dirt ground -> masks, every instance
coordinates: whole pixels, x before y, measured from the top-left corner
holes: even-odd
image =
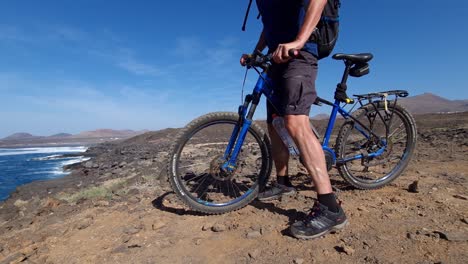
[[[165,183],[164,176],[151,177],[162,169],[168,148],[163,143],[171,139],[173,130],[146,137],[142,136],[118,145],[105,145],[96,150],[94,161],[74,168],[74,172],[63,180],[32,184],[21,188],[8,200],[0,205],[0,263],[296,263],[468,263],[468,112],[450,115],[431,115],[417,116],[419,138],[415,154],[407,170],[394,182],[379,190],[363,191],[352,188],[341,179],[334,168],[331,172],[332,183],[339,189],[337,194],[351,224],[340,232],[312,240],[299,240],[289,236],[288,226],[307,212],[316,197],[309,177],[299,168],[292,181],[299,191],[295,196],[285,197],[279,201],[263,203],[257,201],[238,211],[216,216],[209,216],[190,211],[181,204]],[[140,154],[138,161],[129,159],[136,151]],[[418,182],[416,190],[409,191],[409,185]],[[151,145],[158,146],[157,150],[144,149]]]

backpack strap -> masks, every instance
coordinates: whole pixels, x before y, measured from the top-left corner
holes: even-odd
[[[246,12],[244,19],[243,25],[242,27],[242,31],[245,31],[246,27],[246,24],[250,10],[252,4],[252,0],[249,0],[249,2]]]

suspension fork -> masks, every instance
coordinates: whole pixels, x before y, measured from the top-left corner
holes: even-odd
[[[267,74],[267,70],[266,70],[260,74],[253,92],[251,95],[247,95],[243,105],[239,107],[239,120],[236,125],[230,139],[229,143],[225,152],[224,157],[226,161],[221,167],[222,170],[229,172],[235,171],[237,159],[240,152],[246,136],[249,129],[252,123],[253,116],[260,101],[261,96],[264,92],[268,98],[270,97],[272,92],[268,88],[270,80]]]
[[[261,94],[255,91],[252,95],[247,95],[245,101],[243,105],[239,107],[239,120],[236,125],[234,129],[224,155],[224,159],[227,161],[220,167],[225,171],[231,172],[236,169],[236,164],[238,156],[240,152],[246,136],[249,129],[252,123],[252,119],[260,100]]]

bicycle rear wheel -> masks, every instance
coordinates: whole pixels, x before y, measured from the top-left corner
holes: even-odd
[[[218,112],[208,114],[196,119],[186,126],[179,134],[174,148],[170,155],[169,180],[174,191],[182,201],[194,210],[210,214],[220,214],[239,209],[243,207],[256,198],[260,187],[264,186],[271,172],[270,145],[269,139],[258,125],[254,123],[250,126],[237,160],[236,169],[231,173],[222,172],[219,167],[226,161],[223,157],[233,131],[238,122],[239,117],[237,113]]]
[[[395,105],[393,101],[390,101],[386,110],[384,102],[373,103],[363,106],[354,112],[353,116],[376,135],[371,134],[360,126],[357,122],[351,120],[343,124],[338,135],[335,149],[338,159],[342,162],[337,164],[337,168],[341,176],[349,183],[355,187],[362,189],[375,189],[380,188],[394,180],[402,173],[408,164],[415,148],[417,135],[415,122],[412,116],[400,105]],[[372,154],[378,153],[380,149],[381,154],[373,157]],[[360,155],[361,158],[357,159],[352,158]]]

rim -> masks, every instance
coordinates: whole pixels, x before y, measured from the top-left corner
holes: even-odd
[[[237,167],[235,171],[230,175],[222,175],[219,171],[219,165],[224,162],[223,157],[228,141],[237,122],[233,120],[216,120],[203,125],[193,131],[188,135],[176,154],[174,167],[176,178],[175,180],[179,186],[179,190],[190,199],[204,206],[217,207],[229,206],[238,203],[243,200],[248,196],[258,187],[259,175],[265,165],[262,161],[262,156],[266,154],[262,148],[262,141],[259,135],[255,133],[252,127],[250,127],[238,158]],[[208,129],[212,130],[207,132]]]
[[[393,115],[388,137],[386,136],[385,129],[383,125],[383,121],[378,115],[374,122],[374,131],[377,135],[382,136],[380,139],[374,140],[374,144],[366,144],[370,141],[357,134],[357,130],[353,128],[349,130],[346,141],[343,147],[344,156],[350,156],[358,154],[364,149],[369,153],[375,150],[379,140],[386,142],[387,146],[384,152],[381,156],[369,159],[364,161],[364,165],[362,159],[347,162],[344,167],[347,174],[351,176],[352,181],[357,183],[372,184],[385,182],[391,178],[400,171],[409,156],[408,153],[411,140],[411,129],[410,124],[405,123],[406,119],[403,113],[394,108]],[[373,111],[365,114],[359,118],[361,120],[376,112],[373,108]],[[386,110],[378,108],[378,111],[382,114]],[[365,123],[367,127],[370,122],[366,121]]]

